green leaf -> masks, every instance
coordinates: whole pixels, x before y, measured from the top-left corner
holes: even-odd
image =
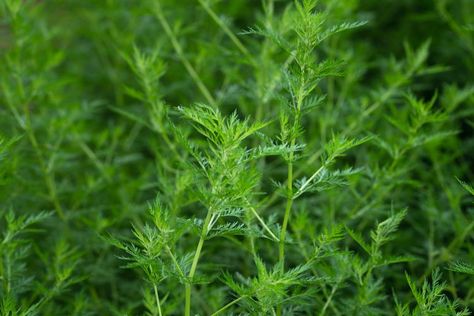
[[[465,274],[474,275],[474,265],[461,261],[456,261],[451,263],[450,263],[447,268],[448,270],[456,272]]]

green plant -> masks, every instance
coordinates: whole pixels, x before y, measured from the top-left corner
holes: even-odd
[[[474,114],[473,3],[468,0],[409,1],[303,0],[222,1],[120,0],[94,1],[52,0],[3,0],[0,7],[0,315],[468,315],[474,308],[472,281],[474,254],[472,167]]]

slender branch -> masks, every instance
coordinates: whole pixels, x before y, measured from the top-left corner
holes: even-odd
[[[224,32],[231,40],[242,53],[244,55],[252,62],[254,62],[254,58],[253,57],[247,49],[242,43],[234,34],[224,22],[217,15],[209,6],[204,0],[198,0],[200,4],[204,9],[219,26],[220,27],[221,27]]]
[[[257,219],[261,224],[263,228],[267,231],[274,240],[279,241],[279,239],[271,230],[266,224],[253,207],[249,204],[249,206],[248,206]]]
[[[240,296],[240,297],[227,304],[223,307],[221,308],[217,311],[212,314],[211,315],[211,316],[215,316],[223,312],[230,307],[246,297],[247,296]]]
[[[65,220],[64,212],[57,196],[57,194],[55,182],[48,168],[44,157],[35,134],[32,128],[30,113],[28,106],[29,105],[25,105],[25,129],[28,137],[34,149],[36,155],[38,159],[40,167],[41,168],[49,195],[49,199],[53,204],[57,214],[61,220]]]
[[[326,301],[325,305],[324,305],[320,314],[320,316],[324,316],[326,312],[326,311],[330,304],[334,295],[338,288],[338,285],[340,284],[335,284],[332,288],[332,290],[329,296]]]
[[[312,176],[304,182],[295,194],[295,196],[299,196],[306,188],[315,178],[322,170],[324,170],[326,163],[325,163],[315,172],[314,172]]]
[[[156,0],[155,12],[158,19],[170,41],[180,60],[195,83],[209,104],[217,108],[217,103],[205,85],[202,81],[194,68],[187,59],[184,54],[183,50],[181,46],[164,15],[161,7],[160,0]]]
[[[172,252],[169,246],[166,245],[165,248],[172,259],[173,262],[177,269],[180,274],[180,276],[184,278],[186,277],[179,264],[176,258]]]

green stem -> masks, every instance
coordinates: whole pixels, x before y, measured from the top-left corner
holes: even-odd
[[[211,316],[215,316],[223,312],[227,309],[241,300],[247,296],[242,296],[238,298],[227,304],[223,307],[217,311],[212,314],[211,315]]]
[[[200,237],[195,253],[189,274],[188,275],[188,281],[185,287],[185,316],[191,316],[191,297],[192,283],[197,267],[200,257],[204,242],[206,238],[208,231],[208,227],[210,223],[212,216],[212,211],[209,209],[204,222],[201,233]]]
[[[7,250],[4,258],[5,262],[6,272],[5,270],[4,285],[5,291],[7,295],[10,295],[11,289],[11,283],[12,269],[10,259],[10,251]]]
[[[293,164],[289,162],[288,169],[288,195],[283,222],[280,234],[279,253],[279,257],[280,271],[283,276],[285,269],[285,244],[286,234],[292,207],[293,203],[292,190],[292,186]],[[282,305],[278,305],[277,307],[276,316],[280,316],[282,312]]]
[[[180,266],[176,258],[172,252],[169,246],[165,246],[165,248],[172,259],[172,260],[178,271],[181,277],[185,278],[185,275]]]
[[[49,170],[35,134],[32,127],[31,119],[29,110],[28,105],[25,105],[25,129],[30,142],[32,145],[40,165],[48,191],[50,200],[53,204],[57,214],[61,220],[65,221],[65,216],[57,195],[56,187],[54,179]]]
[[[285,242],[287,229],[290,215],[293,202],[293,173],[293,163],[289,161],[288,168],[288,179],[287,184],[288,195],[283,222],[280,235],[279,254],[279,262],[281,266],[281,272],[284,273],[285,257]]]
[[[294,152],[292,151],[289,156],[288,162],[287,191],[287,200],[284,217],[281,230],[280,236],[279,253],[279,263],[281,266],[281,272],[283,275],[285,268],[285,242],[287,229],[290,215],[293,204],[294,197],[293,190],[293,170]],[[296,139],[297,131],[300,125],[301,108],[304,100],[304,89],[306,82],[304,75],[305,74],[304,67],[302,70],[302,79],[298,91],[293,124],[292,130],[291,143],[291,149],[296,145]],[[281,311],[280,305],[277,311],[278,315],[280,315]]]
[[[293,164],[292,162],[294,157],[293,152],[290,155],[290,159],[288,165],[287,193],[288,196],[282,225],[280,234],[279,251],[279,256],[280,272],[283,276],[285,269],[285,246],[286,234],[292,207],[293,203]],[[276,315],[279,316],[282,314],[282,305],[277,305]],[[296,141],[294,138],[292,141],[292,148]]]
[[[158,19],[170,41],[178,57],[197,86],[209,104],[217,108],[217,103],[205,85],[202,81],[194,68],[186,58],[182,48],[171,28],[162,11],[160,0],[155,0],[156,8],[156,15]]]
[[[157,305],[158,309],[158,312],[159,316],[162,316],[161,305],[159,297],[158,290],[156,285],[154,285],[154,292]]]
[[[274,234],[266,224],[253,207],[249,204],[249,207],[250,209],[257,219],[261,224],[263,228],[267,231],[274,240],[279,241],[278,237]]]
[[[231,40],[242,53],[244,55],[251,61],[253,62],[253,57],[247,49],[242,43],[234,34],[229,28],[217,15],[208,5],[205,1],[201,0],[198,0],[201,5],[205,10],[211,17],[215,22],[215,23],[219,25],[224,32]]]
[[[294,153],[292,150],[288,158],[287,184],[287,199],[283,221],[280,234],[279,255],[280,273],[283,275],[285,271],[285,246],[286,234],[294,198],[293,189],[293,169]],[[305,77],[305,71],[302,67],[302,77],[298,91],[291,137],[291,149],[296,145],[297,131],[300,125],[301,108],[303,104],[305,92],[305,86],[306,82]],[[279,316],[281,315],[283,306],[278,304],[276,313]]]
[[[336,283],[333,287],[331,292],[320,314],[320,316],[324,316],[326,312],[326,311],[330,304],[334,295],[338,288],[339,283]]]
[[[313,174],[310,178],[303,183],[296,193],[295,196],[298,196],[302,194],[306,188],[316,177],[325,167],[325,166],[331,162],[332,161],[327,161],[329,162],[326,162],[315,172]]]

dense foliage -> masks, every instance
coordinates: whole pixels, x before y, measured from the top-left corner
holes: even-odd
[[[0,0],[0,315],[465,315],[474,310],[474,160],[474,2],[470,0],[279,0],[102,0]]]

